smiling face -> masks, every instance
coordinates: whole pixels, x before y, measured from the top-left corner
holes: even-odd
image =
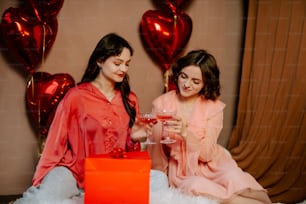
[[[131,60],[131,54],[129,49],[125,48],[123,48],[122,53],[117,56],[112,56],[108,58],[107,58],[105,62],[97,62],[98,65],[101,69],[101,74],[104,78],[113,83],[122,82],[125,76],[128,71]]]
[[[185,98],[191,98],[196,97],[200,94],[199,93],[204,86],[204,84],[201,71],[199,67],[194,65],[190,65],[183,68],[178,76],[178,78],[177,82],[180,95]]]

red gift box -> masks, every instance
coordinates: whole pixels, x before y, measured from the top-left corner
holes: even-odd
[[[99,155],[86,158],[85,165],[85,193],[84,198],[85,204],[127,204],[145,204],[149,203],[149,185],[151,162],[148,152],[127,152],[123,158],[115,158],[108,154]]]

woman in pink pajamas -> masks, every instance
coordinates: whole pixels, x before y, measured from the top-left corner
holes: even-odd
[[[152,168],[163,171],[168,175],[169,185],[178,189],[186,194],[205,197],[216,200],[221,203],[239,203],[243,204],[262,203],[271,203],[266,191],[250,174],[241,170],[225,149],[216,142],[223,126],[223,111],[225,104],[218,99],[220,93],[219,70],[215,58],[205,50],[194,50],[178,60],[172,67],[174,82],[176,86],[176,90],[170,91],[156,98],[153,102],[153,111],[167,109],[175,111],[176,115],[170,120],[164,122],[165,129],[176,142],[172,144],[162,145],[151,145],[148,149],[152,158]],[[160,123],[153,127],[153,135],[156,140],[162,139]]]

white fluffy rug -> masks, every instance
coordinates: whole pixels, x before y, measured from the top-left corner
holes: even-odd
[[[218,202],[209,199],[204,197],[190,196],[186,195],[182,193],[178,190],[173,188],[168,188],[168,181],[167,177],[164,173],[155,170],[151,170],[150,175],[150,204],[218,204]],[[50,202],[38,200],[28,200],[24,202],[16,202],[19,204],[84,204],[84,195],[76,197],[59,202],[53,202],[55,201]],[[306,201],[305,201],[297,204],[306,204]],[[277,204],[283,204],[281,203],[274,203]]]
[[[183,194],[176,189],[168,187],[168,181],[166,175],[161,172],[153,170],[151,170],[150,177],[150,204],[218,204],[216,201],[201,197],[190,196]]]
[[[177,189],[169,188],[168,187],[168,181],[166,175],[158,171],[152,170],[151,169],[150,178],[150,204],[218,204],[218,202],[202,197],[190,196],[183,194],[179,191]],[[296,203],[299,204],[306,204],[306,199],[304,202]],[[274,203],[277,204],[284,204],[282,203]]]

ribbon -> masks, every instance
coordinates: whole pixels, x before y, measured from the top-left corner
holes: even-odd
[[[111,157],[116,158],[127,158],[127,154],[125,150],[121,148],[114,148],[109,154]]]

